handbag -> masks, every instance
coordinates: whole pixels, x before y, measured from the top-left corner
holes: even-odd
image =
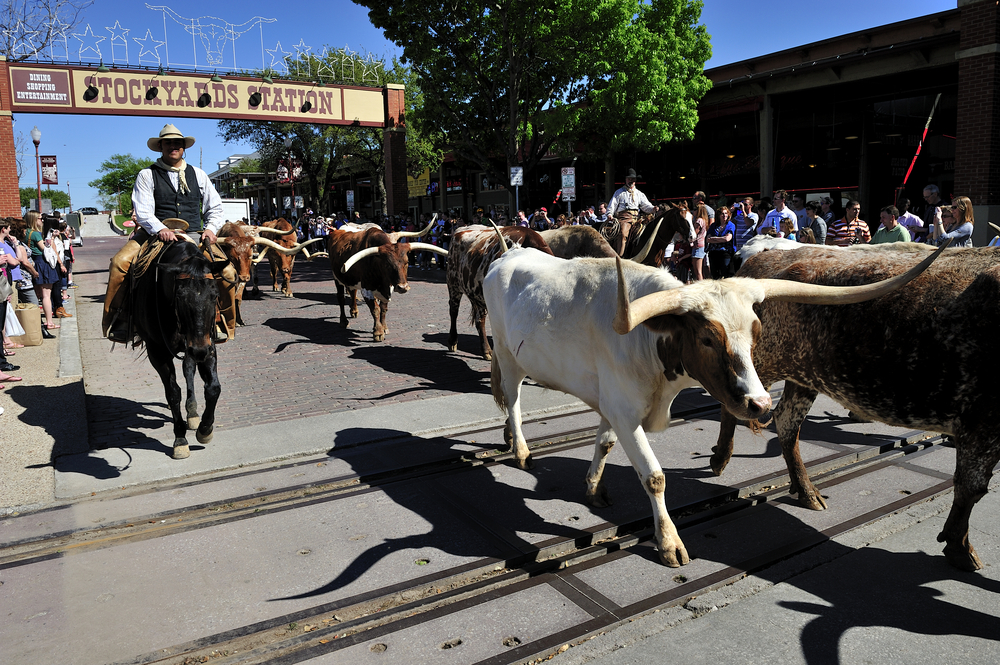
[[[19,337],[26,334],[17,317],[15,311],[10,302],[6,302],[5,305],[7,309],[7,313],[5,321],[4,332],[8,337]]]
[[[13,288],[6,274],[6,270],[0,269],[0,301],[5,301],[9,296],[13,294]]]
[[[58,259],[57,255],[55,251],[52,247],[46,246],[43,249],[43,254],[44,258],[51,268],[55,268],[58,263]]]
[[[25,331],[24,335],[17,337],[11,337],[11,340],[17,343],[21,343],[27,346],[38,346],[42,344],[43,339],[41,329],[41,319],[39,307],[36,305],[26,303],[22,303],[15,309],[16,317],[21,326]]]

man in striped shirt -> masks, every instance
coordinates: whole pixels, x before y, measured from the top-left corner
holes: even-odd
[[[868,243],[872,240],[869,227],[863,220],[859,219],[860,203],[855,200],[850,200],[847,205],[845,211],[845,217],[829,224],[827,232],[826,245],[847,246],[855,244]]]

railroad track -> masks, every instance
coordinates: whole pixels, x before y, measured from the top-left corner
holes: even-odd
[[[682,493],[668,499],[668,508],[694,560],[687,566],[674,570],[659,565],[651,543],[651,514],[638,483],[609,482],[612,491],[626,496],[607,518],[582,506],[582,475],[568,479],[566,469],[585,469],[591,452],[597,417],[582,411],[535,419],[526,425],[537,466],[530,474],[511,467],[507,454],[494,448],[498,430],[472,430],[447,437],[447,452],[428,459],[385,463],[394,452],[428,444],[407,438],[353,447],[340,453],[356,472],[343,473],[335,463],[314,459],[226,476],[233,490],[202,501],[221,482],[219,478],[173,483],[105,502],[110,512],[99,525],[1,532],[0,581],[75,560],[90,566],[145,552],[177,549],[189,541],[195,551],[229,535],[262,529],[269,533],[295,516],[350,516],[381,542],[360,549],[352,544],[357,536],[338,539],[324,559],[351,558],[327,583],[263,596],[272,603],[262,619],[259,611],[217,630],[176,630],[143,640],[108,659],[125,663],[356,663],[360,656],[389,652],[395,662],[422,662],[431,650],[461,649],[460,663],[526,663],[656,609],[678,605],[835,537],[839,534],[950,491],[949,449],[941,438],[917,431],[857,436],[862,443],[818,441],[809,472],[824,495],[832,495],[831,510],[817,513],[799,508],[788,496],[783,461],[762,442],[766,472],[752,471],[731,484],[703,482],[705,461],[693,461],[695,484],[668,476],[668,486],[684,485]],[[672,428],[651,441],[665,449],[671,432],[703,453],[714,435],[718,404],[697,400],[675,416]],[[284,551],[303,534],[290,527],[262,548],[262,564],[294,565]],[[521,530],[531,505],[548,492],[557,508]],[[186,504],[162,511],[141,512],[165,494],[188,496]],[[424,522],[409,526],[398,518],[404,508]],[[666,471],[679,465],[657,450]],[[304,562],[314,553],[305,547],[296,552]],[[368,456],[382,462],[365,466],[357,461]],[[45,522],[44,513],[19,518]],[[238,580],[242,569],[234,562],[232,578]],[[363,520],[352,507],[365,504]],[[167,613],[150,600],[149,611]],[[537,481],[533,488],[517,487],[527,480]],[[266,475],[268,488],[255,486]],[[173,642],[168,635],[192,637]],[[282,613],[282,602],[296,606]],[[628,479],[630,467],[617,474]]]

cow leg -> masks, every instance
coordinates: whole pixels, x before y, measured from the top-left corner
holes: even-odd
[[[279,266],[273,261],[269,258],[269,266],[272,282],[272,292],[276,292],[279,290],[278,285]]]
[[[799,434],[801,425],[815,401],[818,393],[786,380],[782,396],[774,412],[774,422],[790,478],[789,493],[798,495],[798,500],[801,505],[812,510],[823,510],[827,508],[826,502],[809,478],[799,450]]]
[[[236,324],[241,327],[246,325],[242,318],[241,308],[243,296],[246,285],[245,283],[240,283],[237,288],[237,293],[235,302],[236,320]]]
[[[607,457],[617,440],[617,436],[606,418],[602,418],[596,436],[594,458],[586,477],[587,488],[585,496],[586,502],[593,507],[600,508],[609,506],[612,502],[602,478]]]
[[[387,335],[389,331],[387,325],[387,312],[389,304],[388,302],[380,302],[380,320],[383,332],[383,337]]]
[[[281,274],[282,276],[282,287],[281,292],[287,297],[293,297],[290,285],[291,270],[283,270]]]
[[[938,542],[945,542],[944,554],[951,565],[961,570],[972,571],[982,569],[983,565],[969,539],[969,525],[971,513],[975,505],[987,492],[993,469],[1000,460],[1000,441],[994,433],[981,427],[973,431],[955,431],[956,463],[953,504],[943,529],[937,537]],[[987,416],[981,420],[992,425],[994,420]]]
[[[450,330],[447,345],[449,351],[453,352],[457,351],[457,318],[459,313],[462,295],[462,289],[457,285],[453,285],[450,279],[448,285],[449,301]]]
[[[357,293],[357,289],[349,289],[348,291],[349,295],[350,313],[351,318],[358,318]]]
[[[492,360],[492,350],[489,344],[486,332],[486,318],[487,314],[485,310],[482,310],[482,315],[477,317],[476,322],[477,331],[479,332],[481,344],[481,355],[486,360]]]
[[[352,316],[356,316],[355,291],[348,289],[346,289],[339,281],[336,282],[337,288],[338,301],[340,308],[340,323],[345,328],[349,326],[349,321],[345,314],[345,289],[350,295],[352,311]]]
[[[713,454],[710,459],[710,464],[714,475],[721,476],[732,456],[734,448],[734,436],[738,420],[725,407],[721,407],[720,426],[717,444],[712,448]]]
[[[160,377],[165,391],[165,395],[172,415],[174,438],[172,458],[181,459],[188,457],[190,453],[186,438],[187,423],[181,416],[180,404],[181,400],[181,388],[177,385],[173,357],[166,348],[158,345],[146,344],[147,356]]]
[[[651,502],[654,519],[654,532],[659,552],[661,563],[670,567],[677,567],[687,564],[690,559],[676,529],[667,512],[665,501],[665,478],[660,465],[652,451],[641,425],[632,427],[625,425],[620,421],[612,422],[612,426],[619,435],[622,446],[639,476],[643,486]]]
[[[369,309],[373,319],[373,341],[378,342],[384,341],[384,329],[380,320],[379,303],[373,298],[364,297],[365,301]]]
[[[181,364],[186,383],[187,398],[185,404],[186,417],[188,430],[194,430],[198,428],[200,421],[194,383],[195,365],[195,361],[186,354]]]
[[[532,469],[534,464],[521,427],[520,395],[523,379],[527,376],[506,349],[499,349],[491,362],[491,389],[498,404],[507,411],[507,423],[504,434],[505,439],[509,442],[518,466],[524,470]]]
[[[206,406],[202,416],[201,423],[196,433],[196,438],[199,443],[205,444],[211,441],[213,437],[216,406],[221,393],[221,386],[217,372],[217,354],[214,345],[204,361],[198,365],[198,370],[204,384],[204,394]]]

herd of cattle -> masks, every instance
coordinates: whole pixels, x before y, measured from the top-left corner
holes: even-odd
[[[601,235],[588,227],[570,227],[539,233],[520,227],[467,226],[455,231],[449,250],[415,241],[428,231],[388,234],[375,224],[343,227],[327,235],[325,252],[310,254],[284,219],[253,228],[227,225],[219,241],[236,267],[243,288],[256,262],[267,256],[275,289],[291,297],[290,279],[295,253],[328,257],[337,284],[342,326],[357,316],[356,293],[359,289],[373,316],[373,341],[386,340],[386,315],[392,292],[407,293],[408,251],[446,253],[450,318],[449,350],[457,348],[456,320],[462,295],[470,300],[483,358],[491,360],[491,388],[497,404],[508,414],[505,436],[521,469],[533,465],[521,428],[520,385],[529,376],[541,385],[574,395],[601,415],[593,461],[586,478],[586,501],[599,508],[610,501],[602,480],[606,456],[620,439],[651,502],[660,559],[669,567],[687,564],[689,556],[667,512],[664,499],[665,477],[644,433],[668,427],[671,403],[682,389],[700,385],[722,404],[722,421],[710,468],[719,476],[731,457],[737,420],[747,420],[756,431],[772,407],[767,387],[782,379],[786,386],[773,418],[791,480],[790,490],[807,509],[822,510],[827,505],[811,481],[797,449],[799,428],[820,391],[864,418],[951,435],[957,450],[954,503],[940,536],[948,562],[963,570],[983,567],[968,537],[970,512],[985,492],[1000,455],[1000,440],[993,425],[1000,414],[994,381],[1000,362],[990,346],[1000,318],[1000,248],[939,249],[902,243],[841,249],[821,246],[775,247],[746,258],[736,278],[685,285],[652,262],[676,234],[693,241],[695,232],[685,208],[665,208],[633,234],[622,261]],[[485,321],[489,313],[494,347],[487,340]]]

